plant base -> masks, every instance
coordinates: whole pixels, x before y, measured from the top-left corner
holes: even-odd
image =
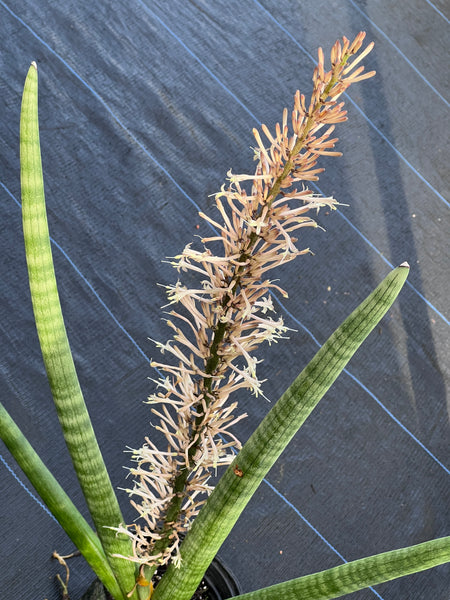
[[[192,600],[225,600],[238,595],[241,593],[238,585],[230,571],[216,558],[211,564],[207,571]],[[111,600],[111,597],[97,578],[82,596],[81,600]]]

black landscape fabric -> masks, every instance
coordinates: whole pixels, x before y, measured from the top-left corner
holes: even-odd
[[[213,194],[221,189],[229,169],[238,174],[254,170],[252,129],[263,122],[273,128],[299,87],[307,96],[319,45],[327,55],[336,38],[365,30],[376,47],[364,62],[377,77],[354,85],[344,97],[350,120],[336,128],[342,158],[323,158],[324,171],[313,190],[340,201],[337,211],[322,210],[316,218],[322,229],[304,230],[297,244],[313,251],[278,270],[276,276],[290,298],[275,297],[274,305],[292,331],[287,339],[260,349],[258,367],[266,399],[241,393],[240,408],[249,415],[234,428],[243,442],[327,337],[392,268],[406,260],[412,265],[409,280],[392,309],[357,354],[267,476],[219,553],[246,592],[362,557],[449,534],[450,464],[449,423],[449,181],[448,158],[449,85],[447,53],[450,12],[446,1],[303,0],[160,1],[142,0],[98,1],[0,0],[0,282],[0,397],[6,407],[83,514],[88,516],[55,414],[37,340],[29,293],[21,227],[19,171],[19,121],[22,86],[32,59],[38,63],[40,130],[49,222],[60,294],[70,341],[85,398],[115,488],[129,486],[127,447],[140,447],[146,435],[155,435],[149,407],[143,403],[155,387],[150,359],[160,359],[152,340],[165,341],[170,336],[161,307],[167,302],[163,285],[176,282],[178,274],[164,259],[177,255],[190,241],[201,250],[199,237],[212,235],[199,210],[217,219]],[[62,596],[55,575],[64,571],[50,555],[72,553],[73,544],[43,506],[5,447],[1,443],[0,596],[3,600],[56,600]],[[448,565],[351,595],[352,600],[449,600],[450,570]],[[95,577],[81,557],[70,559],[69,597],[77,600]],[[125,492],[117,491],[128,523],[136,517]]]

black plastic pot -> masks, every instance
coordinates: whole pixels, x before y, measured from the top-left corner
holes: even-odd
[[[208,591],[208,600],[224,600],[235,597],[241,593],[240,589],[234,577],[231,573],[218,558],[215,558],[206,572],[202,585],[204,584]],[[80,600],[110,600],[110,596],[105,589],[99,580],[95,580],[84,594]]]
[[[241,592],[237,582],[231,573],[217,557],[212,562],[205,575],[204,580],[208,588],[209,594],[209,600],[223,600],[234,597],[240,594]]]

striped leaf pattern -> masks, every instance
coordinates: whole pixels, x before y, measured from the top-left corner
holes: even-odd
[[[171,566],[155,591],[154,600],[189,600],[210,563],[264,477],[292,438],[344,368],[358,348],[391,306],[407,278],[409,266],[405,263],[390,273],[383,281],[341,325],[329,338],[311,361],[281,397],[257,428],[223,476],[194,522],[181,548],[182,565],[178,570]],[[237,467],[243,475],[237,476],[235,471]]]
[[[59,521],[69,537],[80,551],[104,585],[117,598],[122,598],[122,593],[104,552],[99,539],[52,474],[47,468],[2,404],[0,402],[0,436],[18,464],[55,518]]]
[[[46,370],[56,408],[70,454],[100,540],[124,593],[130,592],[135,582],[135,569],[132,563],[110,557],[115,553],[129,555],[131,551],[130,541],[124,536],[118,536],[109,527],[117,527],[123,520],[116,496],[113,489],[96,439],[80,387],[64,325],[53,264],[46,211],[40,149],[38,117],[38,80],[36,63],[32,63],[27,76],[23,94],[20,131],[20,151],[23,225],[29,280],[36,325]]]
[[[241,600],[313,600],[330,600],[359,590],[431,568],[450,561],[450,537],[445,537],[408,547],[349,562],[334,568],[302,577],[253,592],[236,596]]]

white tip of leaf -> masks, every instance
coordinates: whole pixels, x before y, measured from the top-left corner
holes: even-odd
[[[34,60],[33,62],[32,60],[31,65],[32,66],[37,70],[37,64]]]
[[[408,262],[406,261],[404,262],[403,263],[399,265],[399,267],[410,268],[410,266]]]

